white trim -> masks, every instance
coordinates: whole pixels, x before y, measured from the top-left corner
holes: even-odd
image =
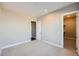
[[[22,42],[11,44],[13,45],[7,45],[1,48],[1,50],[5,49],[6,48],[12,47],[18,45],[25,43],[27,43],[31,41],[29,40],[27,41]]]
[[[79,10],[75,11],[73,11],[65,13],[63,13],[63,16],[66,15],[79,12]]]
[[[63,25],[64,23],[63,18],[63,14],[62,16],[62,46],[64,49],[64,34],[63,31],[64,33],[63,29],[64,31]]]
[[[62,46],[64,49],[64,38],[63,29],[64,31],[63,25],[64,23],[63,16],[69,14],[75,13],[79,13],[79,10],[75,11],[73,11],[65,13],[63,13],[61,17],[62,17],[62,22],[63,20],[62,25],[62,35],[63,33],[62,42]]]
[[[2,49],[0,49],[0,57],[1,55]]]
[[[50,42],[45,40],[40,40],[51,45],[58,47],[63,48],[62,45],[60,45],[53,43]]]
[[[76,51],[79,56],[79,24],[78,26],[79,22],[78,24],[79,20],[79,11],[77,11],[77,15],[76,26],[77,26],[76,33],[77,37],[76,35],[77,39],[76,37],[76,46],[77,50]]]

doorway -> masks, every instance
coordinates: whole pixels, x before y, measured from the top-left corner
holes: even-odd
[[[72,50],[76,50],[76,13],[71,13],[73,14],[68,14],[63,16],[64,20],[64,48]]]
[[[36,40],[36,22],[35,21],[31,21],[31,40]]]

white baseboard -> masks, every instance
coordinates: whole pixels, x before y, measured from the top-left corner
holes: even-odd
[[[45,40],[41,40],[44,42],[57,47],[63,48],[62,45],[55,44],[47,41]]]
[[[11,45],[7,45],[1,48],[1,50],[5,49],[6,48],[12,47],[18,45],[25,43],[27,43],[31,41],[29,40],[26,41],[17,43],[15,43]]]
[[[0,49],[0,57],[1,55],[2,49]]]

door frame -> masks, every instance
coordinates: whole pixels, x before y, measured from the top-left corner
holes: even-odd
[[[62,48],[64,48],[64,16],[69,14],[76,13],[77,18],[76,19],[76,49],[78,47],[77,44],[78,46],[77,40],[78,42],[78,29],[77,29],[79,17],[78,13],[79,15],[79,10],[75,11],[73,11],[65,13],[62,14],[62,36],[63,34],[62,39]]]

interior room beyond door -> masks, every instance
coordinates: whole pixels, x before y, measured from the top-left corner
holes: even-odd
[[[64,48],[75,50],[76,48],[76,13],[72,13],[74,14],[69,14],[64,16]]]
[[[32,36],[31,34],[31,40],[36,40],[36,22],[35,21],[31,21],[31,32]]]

